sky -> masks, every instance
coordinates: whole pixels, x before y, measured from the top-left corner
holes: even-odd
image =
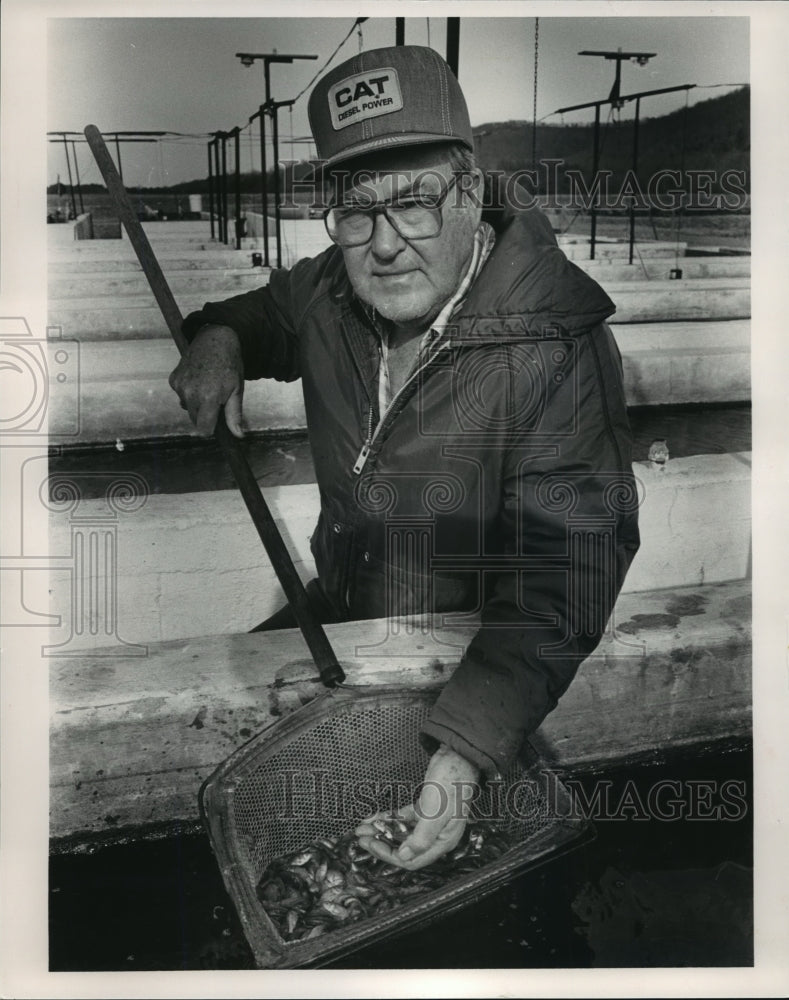
[[[124,180],[128,186],[168,184],[207,175],[206,133],[246,125],[263,99],[263,63],[245,69],[234,55],[241,51],[318,55],[318,60],[271,66],[272,94],[276,100],[291,100],[304,89],[352,28],[355,16],[251,18],[250,17],[54,17],[49,20],[47,70],[47,130],[81,132],[89,122],[104,131],[161,130],[197,134],[195,138],[121,146]],[[727,92],[718,85],[749,82],[749,25],[746,17],[540,17],[537,116],[556,123],[589,121],[592,112],[551,115],[559,107],[609,95],[615,64],[604,59],[578,56],[580,49],[636,49],[658,54],[644,67],[623,63],[622,93],[693,83],[699,88],[689,93],[691,104]],[[492,16],[499,6],[490,4],[491,16],[461,18],[458,76],[465,93],[473,127],[490,121],[532,120],[535,18]],[[395,17],[370,18],[350,36],[330,64],[334,66],[364,49],[395,44]],[[280,110],[281,157],[297,158],[315,153],[309,142],[290,142],[290,137],[308,139],[307,90],[291,111]],[[430,45],[445,56],[446,16],[406,18],[406,43]],[[256,124],[242,135],[241,170],[259,169],[259,139]],[[642,117],[664,114],[685,103],[685,93],[643,100]],[[62,145],[49,144],[48,183],[68,178]],[[77,147],[82,182],[97,182],[100,178],[85,145]],[[420,9],[436,13],[442,6],[428,3]],[[623,120],[632,113],[632,104],[620,113]]]

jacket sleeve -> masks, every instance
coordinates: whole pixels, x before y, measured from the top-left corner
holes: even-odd
[[[630,458],[631,447],[618,352],[605,324],[578,339],[576,390],[571,413],[557,402],[561,422],[552,424],[555,435],[543,436],[539,448],[532,433],[520,434],[502,461],[501,547],[514,566],[496,574],[486,588],[480,628],[422,728],[422,743],[430,753],[440,741],[478,765],[487,777],[503,773],[529,735],[534,732],[570,684],[583,660],[595,649],[605,631],[616,598],[639,543],[636,488]]]
[[[269,284],[223,301],[206,303],[201,310],[188,314],[181,328],[188,341],[192,341],[201,327],[207,324],[225,325],[234,330],[239,337],[246,379],[271,378],[282,381],[292,381],[300,377],[298,329],[301,320],[314,296],[320,292],[330,262],[336,263],[336,256],[332,248],[315,258],[305,258],[290,269],[277,269],[271,272]]]

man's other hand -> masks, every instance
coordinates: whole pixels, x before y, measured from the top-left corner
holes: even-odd
[[[421,869],[455,848],[461,840],[466,824],[472,792],[479,778],[479,768],[458,754],[443,745],[431,758],[426,771],[423,787],[417,803],[407,805],[395,813],[409,825],[414,824],[411,834],[397,847],[375,837],[377,831],[373,825],[376,815],[362,821],[355,831],[363,848],[383,861],[411,870]]]
[[[225,406],[225,418],[229,431],[238,438],[244,437],[241,423],[244,380],[240,342],[232,328],[216,325],[207,325],[200,330],[177,366],[169,376],[169,383],[179,397],[182,407],[186,409],[199,434],[208,436],[213,433],[221,406]]]

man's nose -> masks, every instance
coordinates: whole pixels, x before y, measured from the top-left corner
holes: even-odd
[[[393,258],[407,246],[405,239],[397,231],[383,212],[378,212],[374,219],[374,227],[371,242],[371,250],[378,259],[389,260]]]

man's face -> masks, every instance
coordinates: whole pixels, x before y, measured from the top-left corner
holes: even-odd
[[[442,228],[437,236],[410,241],[400,235],[383,213],[375,214],[372,238],[363,246],[343,248],[344,261],[349,279],[357,295],[385,318],[404,329],[426,327],[437,315],[459,285],[472,256],[474,233],[479,224],[481,209],[474,191],[461,192],[464,186],[469,189],[469,178],[461,178],[442,207]],[[439,194],[454,177],[450,164],[435,151],[426,149],[379,155],[361,172],[355,167],[351,178],[360,178],[342,192],[342,201],[347,202],[361,197],[381,202],[390,202],[414,193]]]

